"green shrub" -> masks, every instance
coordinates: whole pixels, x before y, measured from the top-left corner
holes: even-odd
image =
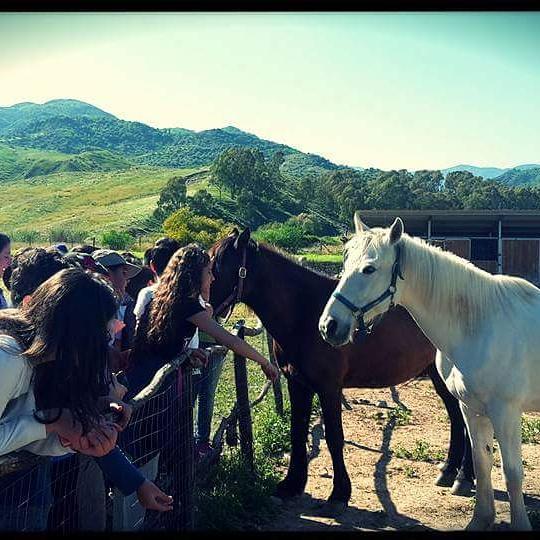
[[[129,233],[122,231],[111,230],[103,233],[101,240],[104,246],[114,250],[123,250],[127,249],[134,243],[134,239]]]
[[[300,249],[312,244],[316,238],[306,233],[301,224],[296,221],[290,220],[284,223],[271,223],[260,227],[255,231],[254,236],[256,239],[273,245],[288,251],[295,253]]]
[[[522,417],[521,421],[522,443],[531,443],[536,444],[540,443],[540,418],[530,418]]]
[[[221,220],[199,215],[195,213],[188,207],[184,206],[169,216],[163,224],[163,230],[165,234],[179,241],[182,245],[186,245],[192,242],[197,242],[204,248],[208,248],[215,242],[226,235],[230,228]]]

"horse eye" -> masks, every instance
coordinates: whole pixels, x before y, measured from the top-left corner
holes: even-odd
[[[368,265],[361,271],[365,274],[371,274],[376,271],[376,268],[370,265]]]

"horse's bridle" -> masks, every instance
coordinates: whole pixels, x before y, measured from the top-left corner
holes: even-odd
[[[396,244],[396,257],[392,267],[391,281],[389,287],[378,297],[362,307],[357,306],[340,293],[335,292],[331,295],[346,306],[352,313],[358,324],[358,328],[353,339],[354,343],[360,343],[364,341],[367,336],[372,331],[373,323],[367,328],[363,316],[373,308],[381,303],[390,296],[390,302],[387,311],[394,307],[394,297],[396,290],[396,286],[398,277],[403,280],[400,263],[400,244]]]
[[[227,313],[224,323],[228,320],[236,304],[242,301],[242,296],[244,285],[244,281],[247,275],[246,263],[247,253],[247,245],[243,248],[242,259],[242,263],[238,270],[238,281],[231,293],[218,307],[214,312],[216,317],[221,317],[221,313]]]

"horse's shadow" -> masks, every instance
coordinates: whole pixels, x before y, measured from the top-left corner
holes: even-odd
[[[343,531],[353,530],[376,531],[383,529],[394,530],[397,524],[401,528],[416,528],[426,530],[431,530],[412,519],[403,524],[391,523],[385,511],[374,511],[353,507],[349,507],[340,515],[333,517],[330,521],[325,513],[326,500],[313,497],[307,493],[283,504],[282,512],[288,518],[280,523],[287,522],[286,530],[318,531],[322,530]]]
[[[374,473],[375,491],[384,510],[373,511],[349,506],[342,514],[332,517],[332,522],[320,521],[321,518],[329,518],[326,514],[325,500],[311,497],[308,493],[285,504],[283,510],[293,519],[294,527],[304,530],[319,530],[323,529],[342,530],[377,530],[388,528],[431,530],[416,519],[403,515],[398,512],[389,492],[387,484],[387,468],[391,458],[390,447],[391,437],[396,425],[396,418],[390,417],[383,430],[383,440],[380,448],[372,448],[350,441],[345,442],[360,449],[380,453],[381,456],[377,462]],[[309,459],[312,460],[320,454],[320,441],[324,438],[323,423],[321,418],[313,427],[311,431],[312,444]],[[391,387],[392,397],[395,403],[403,405],[396,390]]]

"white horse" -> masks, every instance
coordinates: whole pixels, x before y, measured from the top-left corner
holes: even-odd
[[[491,528],[495,519],[494,495],[491,480],[494,432],[500,447],[505,479],[510,502],[512,529],[531,530],[524,503],[522,488],[523,469],[521,451],[521,412],[540,410],[540,289],[523,279],[504,275],[493,275],[478,268],[466,260],[404,233],[402,220],[398,217],[390,228],[366,228],[357,212],[354,217],[356,233],[345,247],[344,272],[336,289],[320,317],[319,328],[324,339],[334,346],[340,346],[353,339],[357,330],[365,333],[364,314],[368,320],[386,311],[395,301],[406,308],[426,335],[438,349],[436,360],[437,367],[449,390],[459,401],[470,434],[477,480],[476,501],[473,517],[467,528],[477,530]]]

